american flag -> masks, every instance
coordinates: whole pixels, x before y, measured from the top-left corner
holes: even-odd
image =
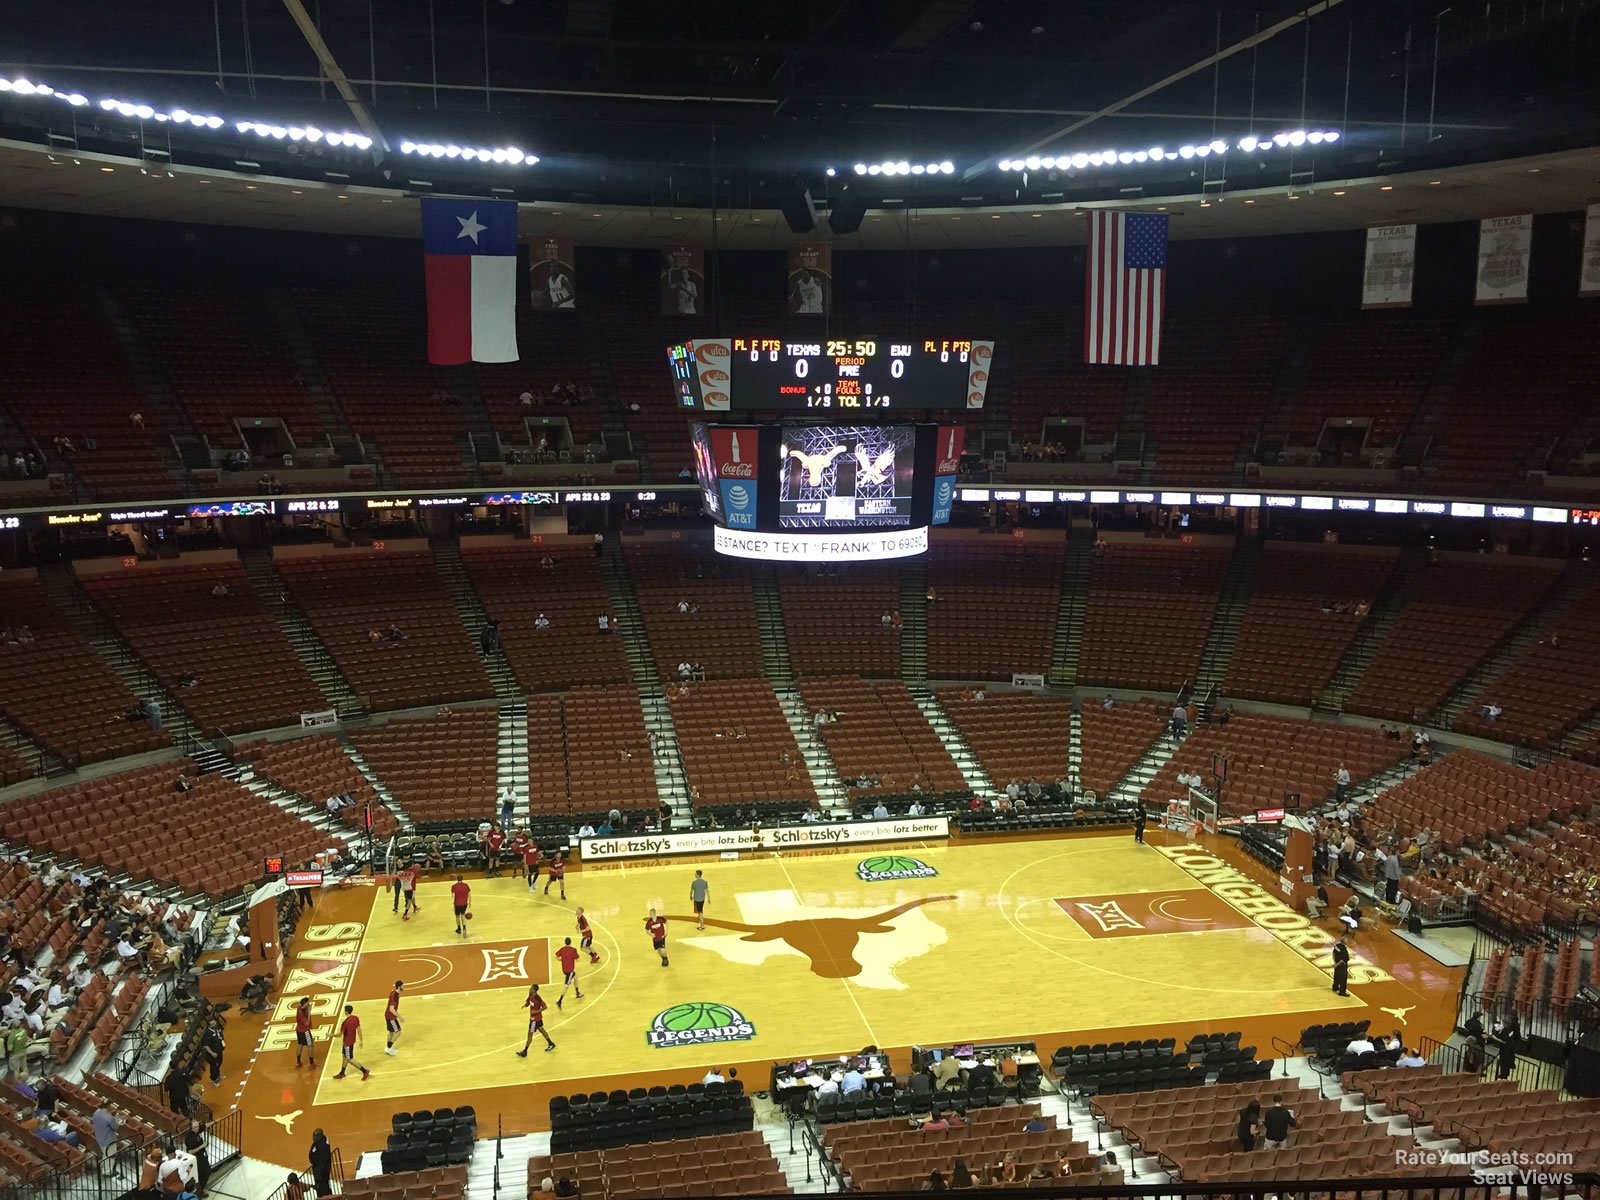
[[[1089,213],[1086,283],[1085,362],[1094,364],[1154,366],[1158,363],[1164,306],[1167,258],[1168,226],[1166,215],[1098,211]]]

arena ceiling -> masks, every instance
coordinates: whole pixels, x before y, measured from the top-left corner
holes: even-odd
[[[1145,202],[1414,173],[1600,145],[1600,0],[1326,0],[1245,4],[1168,0],[422,0],[236,0],[170,5],[127,4],[124,0],[64,0],[13,7],[0,51],[0,77],[28,77],[90,98],[79,109],[0,91],[0,134],[26,143],[224,171],[249,161],[264,175],[419,191],[484,194],[499,186],[523,201],[661,211],[769,212],[802,187],[825,205],[848,186],[866,202],[925,210]],[[1178,159],[1178,145],[1298,128],[1339,130],[1339,143],[1272,155]],[[244,120],[366,130],[374,145],[360,153],[254,138],[233,128]],[[403,142],[522,147],[542,160],[530,168],[401,154]],[[99,97],[219,114],[227,123],[218,131],[162,126],[101,111]],[[1087,170],[1064,161],[1071,151],[1167,146],[1166,160]],[[951,172],[898,178],[856,177],[854,163],[952,163]],[[1003,158],[1061,152],[1060,167],[1001,172]]]

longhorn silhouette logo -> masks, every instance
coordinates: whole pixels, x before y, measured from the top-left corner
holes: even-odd
[[[802,466],[808,472],[808,483],[812,486],[820,486],[824,473],[838,457],[847,453],[846,448],[842,445],[836,445],[825,454],[812,455],[797,449],[789,450],[789,457],[799,460]]]

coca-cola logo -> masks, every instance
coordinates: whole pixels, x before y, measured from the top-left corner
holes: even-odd
[[[720,476],[726,478],[754,478],[754,465],[749,463],[722,463],[719,468]]]
[[[937,466],[935,475],[946,475],[957,474],[959,470],[959,459],[946,458],[940,460]]]

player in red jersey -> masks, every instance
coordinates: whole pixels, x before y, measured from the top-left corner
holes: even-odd
[[[402,915],[402,920],[409,920],[410,914],[421,911],[415,900],[415,891],[420,875],[420,870],[416,864],[412,863],[404,867],[400,873],[401,884],[404,904]]]
[[[456,921],[456,931],[459,935],[464,937],[468,936],[466,923],[470,900],[471,888],[458,873],[451,888]]]
[[[549,876],[545,885],[544,894],[548,895],[551,885],[555,884],[559,885],[561,899],[566,900],[564,878],[566,865],[563,854],[559,850],[549,863]]]
[[[662,966],[667,967],[669,963],[666,947],[666,920],[658,915],[655,909],[651,908],[644,924],[652,939],[654,949],[660,956]]]
[[[544,1027],[543,1014],[548,1006],[539,993],[539,986],[536,982],[531,987],[522,1007],[530,1009],[529,1029],[525,1045],[517,1054],[522,1057],[526,1057],[533,1037],[536,1031],[546,1042],[546,1052],[552,1051],[557,1047]]]
[[[572,939],[567,937],[562,948],[557,949],[555,956],[560,964],[564,975],[564,983],[562,991],[556,1002],[556,1008],[561,1009],[568,986],[574,988],[577,1000],[584,998],[583,992],[577,990],[576,969],[579,952],[572,944]]]
[[[316,1063],[311,1021],[312,1017],[311,998],[307,996],[302,997],[295,1011],[296,1027],[296,1048],[297,1054],[296,1065],[297,1071],[302,1065],[302,1050],[308,1051],[310,1056],[310,1068],[315,1069]]]
[[[530,893],[536,887],[542,853],[538,844],[531,841],[523,854],[527,873],[527,886]]]
[[[584,909],[580,906],[576,909],[577,927],[580,938],[580,949],[589,954],[591,963],[597,965],[600,960],[598,953],[593,950],[593,931],[589,920],[584,913]]]
[[[531,840],[526,832],[520,830],[515,833],[508,849],[512,865],[512,877],[515,878],[526,873],[526,852],[531,844]]]
[[[385,1012],[385,1021],[387,1036],[386,1055],[393,1056],[397,1053],[395,1046],[402,1033],[402,1024],[398,1009],[404,985],[403,980],[397,979],[389,996]]]
[[[360,1070],[362,1079],[366,1081],[370,1076],[371,1071],[354,1058],[356,1047],[364,1042],[359,1018],[354,1015],[352,1006],[347,1004],[345,1008],[345,1016],[341,1024],[343,1062],[340,1071],[334,1076],[335,1080],[344,1078],[350,1065],[354,1065]]]
[[[492,823],[486,839],[488,854],[488,877],[496,877],[500,875],[500,862],[502,849],[505,843],[505,834],[496,823]]]

